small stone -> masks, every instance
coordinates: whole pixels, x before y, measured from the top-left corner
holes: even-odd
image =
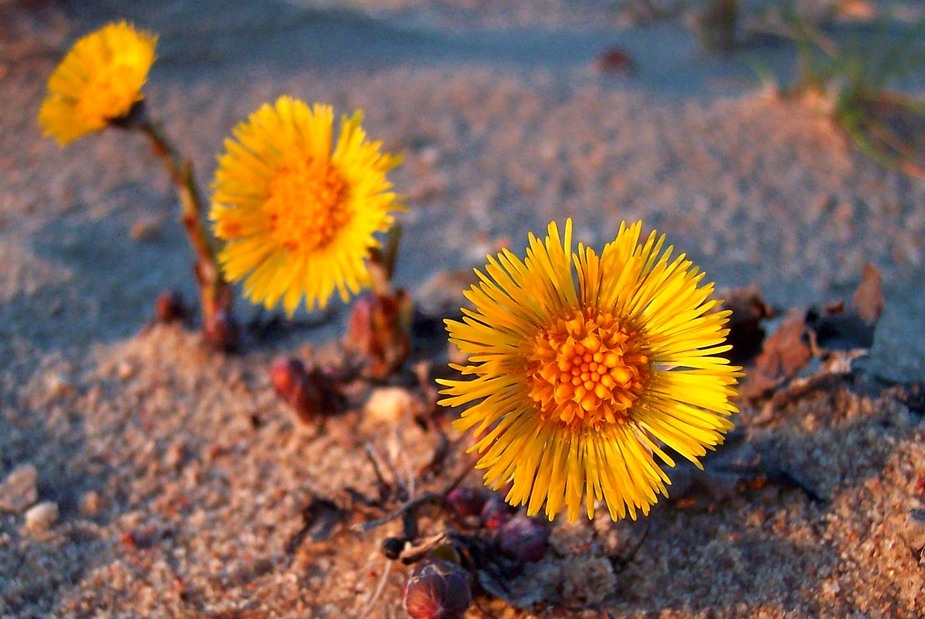
[[[163,461],[166,467],[170,469],[177,470],[181,468],[186,456],[183,444],[178,442],[174,442],[169,445],[165,451]]]
[[[58,518],[59,514],[59,509],[57,503],[50,501],[44,501],[30,508],[25,514],[25,530],[32,533],[42,533],[46,532],[54,525]]]
[[[59,373],[51,373],[45,378],[46,392],[49,397],[54,399],[72,394],[75,390],[75,386]]]
[[[122,361],[117,364],[116,369],[117,376],[122,380],[127,380],[131,378],[135,375],[135,368],[131,364],[126,361]]]
[[[0,511],[20,513],[36,502],[38,498],[37,489],[37,472],[34,466],[30,464],[18,466],[0,486]]]
[[[375,390],[371,393],[364,409],[364,414],[378,421],[390,423],[396,422],[413,410],[414,400],[412,394],[405,389],[398,387],[383,387]]]
[[[85,493],[81,498],[79,508],[81,513],[88,516],[93,516],[98,515],[103,508],[103,500],[98,492],[92,490]]]

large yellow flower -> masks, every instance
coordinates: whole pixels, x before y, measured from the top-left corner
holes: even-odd
[[[155,58],[156,35],[137,29],[123,21],[108,25],[78,40],[49,78],[47,95],[40,108],[39,121],[46,136],[53,136],[62,146],[89,133],[103,129],[109,122],[126,116],[134,104],[143,98],[142,89]]]
[[[713,284],[700,285],[704,276],[683,254],[671,259],[673,247],[662,251],[665,239],[653,233],[640,245],[641,222],[622,226],[616,238],[599,254],[581,244],[572,254],[570,219],[561,238],[556,223],[551,223],[544,243],[531,234],[525,261],[507,250],[489,259],[484,273],[476,271],[481,281],[465,293],[475,310],[465,309],[463,321],[447,320],[450,339],[468,358],[468,365],[454,367],[472,380],[443,380],[443,406],[469,406],[455,423],[460,430],[473,429],[477,441],[471,449],[482,454],[476,466],[485,470],[484,482],[496,490],[510,483],[507,502],[525,506],[531,516],[543,507],[550,520],[565,507],[570,521],[578,518],[583,501],[590,519],[597,501],[604,500],[613,520],[647,512],[670,482],[660,463],[673,466],[672,450],[700,467],[699,458],[722,441],[737,408],[731,403],[740,370],[720,355],[731,348],[724,343],[729,311],[714,311]]]
[[[398,156],[381,152],[381,142],[367,142],[360,111],[341,119],[341,132],[332,153],[333,108],[317,104],[311,109],[303,102],[283,96],[272,105],[265,104],[234,129],[234,140],[227,139],[215,178],[213,204],[210,215],[216,236],[227,241],[219,257],[229,281],[244,280],[245,295],[271,309],[281,300],[290,317],[304,294],[307,308],[324,307],[336,288],[344,301],[370,283],[366,261],[370,249],[378,244],[374,234],[388,229],[394,221],[389,211],[402,208],[385,175],[401,161]]]

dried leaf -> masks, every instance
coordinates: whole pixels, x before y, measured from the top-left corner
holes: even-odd
[[[800,316],[792,316],[784,321],[777,330],[765,342],[762,352],[756,359],[754,367],[747,374],[747,379],[742,383],[741,393],[748,398],[761,397],[784,382],[797,376],[813,357],[813,349],[804,318]]]
[[[728,324],[730,331],[727,342],[733,346],[730,354],[731,362],[740,364],[747,362],[760,353],[765,336],[761,321],[773,316],[773,309],[763,299],[757,285],[747,288],[740,288],[722,292],[720,296],[724,299],[723,308],[733,311]]]

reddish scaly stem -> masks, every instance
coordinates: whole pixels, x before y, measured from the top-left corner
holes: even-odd
[[[204,335],[210,343],[225,351],[235,351],[239,342],[239,329],[232,312],[233,290],[223,276],[216,258],[216,249],[202,222],[203,201],[195,179],[191,162],[181,158],[158,126],[145,116],[134,126],[151,140],[154,153],[161,159],[176,188],[181,206],[181,220],[196,257],[194,272],[200,293]]]

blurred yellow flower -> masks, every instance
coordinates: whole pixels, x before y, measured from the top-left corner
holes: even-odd
[[[551,223],[544,243],[531,234],[525,261],[506,250],[489,260],[484,272],[476,271],[481,281],[465,292],[474,309],[464,309],[463,321],[446,320],[451,341],[468,357],[468,365],[453,367],[472,380],[441,380],[444,406],[469,406],[455,423],[461,431],[473,429],[477,441],[469,451],[478,451],[486,485],[498,489],[510,484],[506,500],[514,505],[526,505],[529,516],[543,508],[550,519],[565,508],[570,520],[578,519],[583,501],[589,518],[593,516],[596,501],[604,500],[612,520],[647,513],[670,482],[661,465],[675,466],[669,448],[700,467],[699,458],[723,441],[737,407],[731,402],[741,370],[723,358],[729,311],[712,311],[719,302],[711,299],[713,283],[700,285],[704,276],[683,254],[671,259],[673,248],[662,250],[666,238],[653,232],[640,246],[641,222],[622,226],[615,240],[605,246],[601,255],[581,244],[571,253],[572,223],[568,219],[562,239],[555,223]]]
[[[234,139],[227,139],[215,178],[211,216],[216,237],[228,241],[218,257],[230,282],[244,280],[245,295],[271,309],[281,300],[290,317],[304,295],[307,308],[325,307],[335,288],[344,301],[371,282],[366,262],[370,249],[378,245],[374,233],[387,231],[394,221],[389,211],[402,208],[385,174],[400,163],[400,157],[381,151],[381,142],[367,142],[360,111],[341,119],[341,133],[332,151],[333,112],[331,106],[316,104],[311,110],[304,102],[283,96],[272,105],[265,104],[234,129]]]
[[[79,39],[50,76],[47,87],[48,93],[40,108],[39,119],[44,135],[54,137],[62,146],[89,133],[103,129],[109,122],[125,117],[135,103],[143,99],[142,89],[155,58],[154,51],[158,36],[148,32],[135,29],[132,25],[123,21],[108,25]]]

